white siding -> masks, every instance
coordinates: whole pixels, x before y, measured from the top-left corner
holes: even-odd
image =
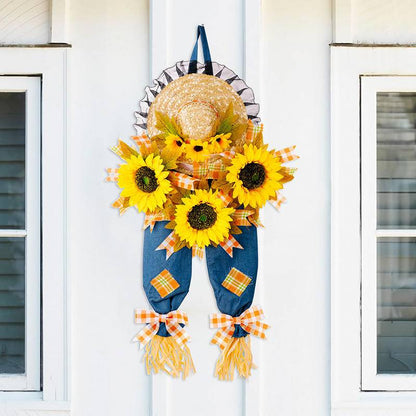
[[[353,38],[354,42],[367,43],[416,43],[416,27],[415,23],[416,15],[416,2],[413,0],[402,0],[398,1],[386,0],[352,0],[352,8]]]
[[[49,0],[0,0],[0,44],[40,44],[47,43],[49,39]]]

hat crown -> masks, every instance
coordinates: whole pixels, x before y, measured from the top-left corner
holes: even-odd
[[[180,108],[176,117],[176,120],[184,136],[193,139],[204,139],[215,135],[219,117],[219,112],[214,106],[214,105],[206,101],[198,100],[194,100],[184,104],[181,108]]]

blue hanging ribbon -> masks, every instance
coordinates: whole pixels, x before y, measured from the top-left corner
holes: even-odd
[[[213,71],[211,57],[205,29],[203,25],[199,25],[197,29],[197,37],[192,53],[190,61],[188,73],[196,73],[197,71],[198,49],[198,45],[200,37],[202,46],[205,68],[204,73],[209,75],[213,75]]]

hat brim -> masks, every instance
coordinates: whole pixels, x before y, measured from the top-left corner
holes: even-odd
[[[137,120],[135,127],[139,134],[144,130],[147,130],[148,118],[150,107],[162,90],[171,82],[188,74],[189,66],[189,61],[181,61],[162,71],[159,77],[155,79],[153,85],[145,87],[145,95],[139,103],[139,111],[135,112]],[[231,70],[225,66],[216,62],[212,62],[213,72],[214,76],[223,80],[231,86],[243,102],[246,110],[247,118],[255,124],[259,124],[261,121],[258,115],[260,109],[258,104],[255,101],[253,90],[237,75]],[[204,73],[205,69],[205,64],[197,63],[197,73]]]

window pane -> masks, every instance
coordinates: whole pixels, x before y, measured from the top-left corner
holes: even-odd
[[[25,110],[25,93],[6,93],[4,92],[0,94],[0,229],[25,229]]]
[[[377,264],[378,292],[377,296],[378,334],[378,344],[377,365],[378,373],[416,373],[416,238],[379,238],[377,246]]]
[[[0,238],[0,373],[12,373],[16,374],[25,372],[25,238]]]
[[[379,228],[389,229],[416,228],[416,93],[388,92],[379,93],[377,95],[377,223]]]

